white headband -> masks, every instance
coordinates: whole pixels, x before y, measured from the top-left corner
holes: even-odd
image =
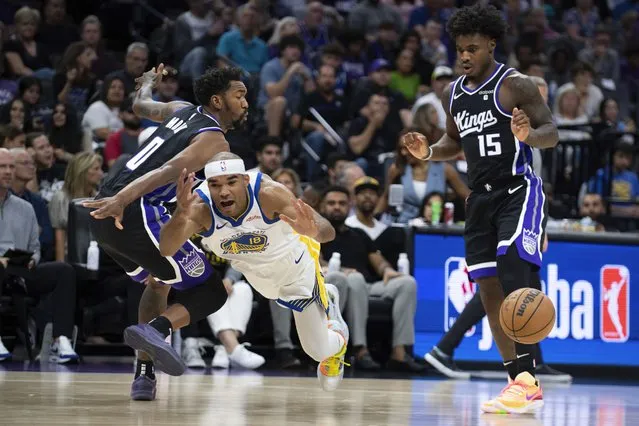
[[[229,160],[221,160],[208,163],[205,167],[205,175],[206,179],[223,175],[244,174],[246,173],[244,161],[240,159],[231,159]]]

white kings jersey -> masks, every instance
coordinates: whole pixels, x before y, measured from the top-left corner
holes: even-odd
[[[211,228],[201,233],[203,246],[222,258],[227,259],[236,270],[242,273],[252,286],[265,297],[276,300],[291,309],[302,310],[311,299],[319,296],[322,305],[326,306],[323,278],[319,262],[320,244],[311,238],[298,234],[286,223],[277,218],[272,220],[265,216],[260,205],[258,196],[262,179],[262,172],[249,172],[250,182],[248,188],[248,205],[246,211],[236,219],[223,215],[214,204],[206,181],[197,186],[196,193],[209,205],[212,218]]]

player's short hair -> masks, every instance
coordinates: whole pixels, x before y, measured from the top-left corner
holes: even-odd
[[[346,195],[349,200],[350,198],[350,193],[347,188],[337,185],[332,185],[334,186],[330,186],[323,191],[322,196],[322,202],[330,192],[337,192],[342,193]]]
[[[459,9],[452,15],[447,24],[447,31],[454,41],[457,37],[478,34],[497,40],[501,39],[506,35],[507,25],[499,11],[493,5],[484,6],[477,2],[475,5]]]
[[[238,155],[228,151],[221,151],[216,154],[211,158],[210,162],[228,160],[239,159],[243,159]]]
[[[194,82],[194,94],[197,101],[202,105],[208,105],[212,96],[221,94],[227,91],[230,87],[232,81],[242,81],[242,70],[237,67],[225,67],[223,68],[210,68]]]

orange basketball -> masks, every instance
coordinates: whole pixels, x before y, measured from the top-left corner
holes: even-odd
[[[505,298],[500,310],[500,325],[507,336],[514,341],[525,344],[535,344],[546,338],[554,326],[556,317],[555,309],[551,300],[544,294],[540,291],[532,288],[523,288],[513,292]]]

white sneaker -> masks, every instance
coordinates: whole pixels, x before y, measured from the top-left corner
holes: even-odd
[[[212,368],[224,369],[228,369],[230,364],[229,357],[223,345],[219,345],[215,347],[215,354],[211,364]]]
[[[201,355],[199,341],[195,338],[186,338],[183,342],[181,357],[188,368],[206,368],[206,364]]]
[[[330,320],[328,323],[328,328],[344,336],[345,342],[339,352],[319,363],[317,369],[317,376],[323,390],[330,392],[336,390],[343,377],[344,371],[344,359],[347,347],[348,332],[348,328],[343,328],[339,321],[335,320]]]
[[[53,342],[50,348],[49,353],[49,362],[55,362],[61,364],[77,360],[79,357],[77,353],[74,350],[69,339],[65,336],[59,336],[59,338]]]
[[[0,362],[5,360],[11,357],[11,354],[4,345],[0,337]]]
[[[265,358],[260,355],[250,351],[246,348],[245,344],[239,344],[228,357],[232,366],[247,369],[257,369],[265,363]]]

